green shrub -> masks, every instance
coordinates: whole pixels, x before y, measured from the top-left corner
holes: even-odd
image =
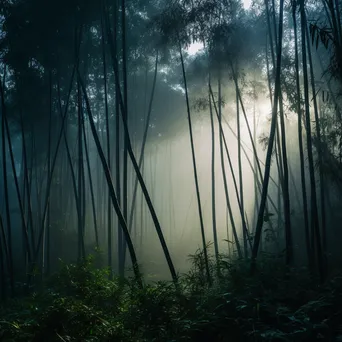
[[[286,269],[277,262],[266,256],[261,260],[257,274],[251,278],[247,262],[220,257],[218,261],[210,256],[210,270],[214,282],[210,287],[206,281],[202,250],[191,256],[193,267],[188,273],[180,277],[180,283],[177,289],[172,282],[158,282],[139,288],[133,279],[120,279],[108,280],[108,270],[94,268],[94,257],[89,257],[77,264],[63,264],[61,270],[46,281],[44,290],[19,299],[14,299],[4,303],[0,309],[0,341],[11,341],[154,341],[283,341],[329,341],[338,340],[342,319],[342,277],[336,276],[330,279],[324,286],[320,286],[305,270]]]

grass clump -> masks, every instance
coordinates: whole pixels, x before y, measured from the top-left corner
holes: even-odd
[[[200,251],[192,256],[193,266],[191,270],[180,278],[179,288],[175,288],[171,282],[158,282],[146,285],[141,290],[133,279],[120,279],[108,280],[108,273],[106,269],[96,269],[93,265],[93,258],[89,257],[78,264],[64,265],[58,273],[47,280],[45,290],[20,299],[14,299],[3,304],[0,310],[0,340],[5,342],[10,341],[133,341],[137,342],[148,341],[288,341],[335,341],[342,340],[342,309],[342,277],[337,275],[333,277],[323,286],[317,282],[304,270],[284,269],[277,260],[264,257],[255,276],[250,277],[247,262],[229,260],[221,255],[218,262],[211,257],[210,266],[214,283],[209,287],[206,281],[203,264],[203,253]]]

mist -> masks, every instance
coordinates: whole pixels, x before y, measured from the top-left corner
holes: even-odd
[[[341,261],[341,233],[337,228],[341,218],[339,207],[341,192],[340,65],[336,56],[339,50],[329,37],[319,25],[328,19],[316,2],[307,3],[307,19],[298,10],[293,17],[291,6],[276,1],[272,8],[259,1],[246,4],[239,2],[181,2],[145,1],[127,2],[126,9],[102,2],[46,4],[37,1],[4,2],[1,9],[0,33],[1,129],[0,180],[1,251],[3,287],[13,287],[15,280],[23,280],[31,267],[44,276],[58,270],[61,260],[75,263],[90,253],[101,253],[100,265],[110,268],[110,275],[133,275],[137,266],[147,281],[176,279],[173,272],[186,273],[191,267],[189,256],[202,249],[213,255],[225,254],[231,258],[250,260],[252,264],[263,254],[282,258],[287,265],[317,267],[320,271]]]

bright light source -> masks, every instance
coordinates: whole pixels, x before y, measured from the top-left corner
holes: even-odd
[[[190,44],[189,48],[187,50],[188,54],[192,56],[196,54],[201,50],[202,50],[204,46],[203,47],[203,43],[199,42],[195,42],[195,43]]]
[[[244,9],[248,10],[250,8],[252,4],[252,0],[243,0],[243,5]]]

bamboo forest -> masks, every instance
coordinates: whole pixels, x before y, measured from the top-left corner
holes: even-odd
[[[342,341],[342,74],[342,7],[337,0],[0,0],[0,341],[81,341],[177,342],[182,341]]]

